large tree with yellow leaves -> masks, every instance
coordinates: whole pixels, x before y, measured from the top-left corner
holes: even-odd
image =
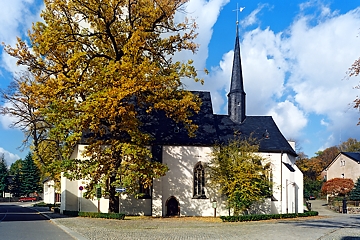
[[[191,60],[184,62],[175,61],[171,58],[176,52],[184,50],[195,52],[198,46],[194,43],[196,23],[186,19],[182,22],[176,22],[174,16],[177,11],[181,11],[188,0],[45,0],[45,8],[41,14],[43,21],[35,23],[29,32],[30,46],[24,40],[18,39],[17,47],[5,46],[5,51],[19,60],[17,64],[26,66],[31,74],[32,80],[19,82],[19,92],[28,98],[28,103],[48,126],[45,145],[37,147],[45,149],[51,143],[60,151],[63,168],[69,178],[88,179],[89,183],[86,187],[88,197],[94,194],[95,184],[103,184],[104,188],[110,178],[112,183],[106,189],[113,201],[115,192],[113,187],[121,183],[126,186],[129,193],[137,193],[139,183],[144,187],[150,186],[153,178],[157,178],[165,174],[167,167],[159,163],[150,161],[151,154],[147,146],[152,137],[140,130],[141,122],[137,116],[137,108],[143,108],[148,113],[155,111],[162,111],[177,122],[182,122],[191,134],[197,129],[188,117],[193,113],[199,111],[200,103],[199,99],[191,93],[183,89],[181,79],[186,77],[199,81]],[[83,161],[69,158],[74,147],[81,139],[84,132],[91,132],[85,140],[88,145],[87,150],[83,153],[89,160]],[[127,135],[126,139],[117,137]]]
[[[207,185],[214,190],[227,197],[227,203],[228,207],[234,210],[234,214],[237,215],[242,213],[251,207],[251,205],[268,197],[271,197],[272,193],[272,180],[271,165],[268,161],[258,154],[259,146],[258,141],[252,137],[247,138],[235,138],[227,144],[215,146],[212,154],[212,158],[207,167],[208,176],[210,180]]]

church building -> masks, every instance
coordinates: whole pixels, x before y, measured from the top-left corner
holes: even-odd
[[[294,142],[288,142],[282,134],[271,116],[246,116],[246,95],[244,88],[241,62],[239,34],[237,29],[236,36],[230,90],[228,94],[228,115],[213,114],[211,97],[209,92],[197,91],[193,93],[198,95],[202,102],[200,113],[190,117],[198,127],[195,137],[189,137],[186,129],[167,118],[164,114],[156,113],[143,119],[144,129],[154,137],[151,147],[154,160],[167,165],[169,169],[165,176],[153,180],[153,184],[149,192],[142,199],[136,199],[123,193],[120,198],[120,211],[128,215],[142,215],[159,217],[164,216],[213,216],[215,201],[217,216],[231,214],[226,207],[225,199],[220,196],[220,194],[207,189],[206,183],[205,164],[210,161],[210,157],[213,147],[216,143],[225,143],[234,138],[235,132],[247,137],[251,136],[259,140],[259,154],[271,163],[273,187],[273,196],[264,202],[253,207],[249,213],[303,213],[303,174],[295,164],[296,155]],[[86,211],[97,211],[99,202],[95,199],[91,200],[82,198],[80,188],[83,184],[83,180],[71,181],[62,176],[61,181],[61,210]],[[81,153],[87,145],[79,143],[71,156],[75,159],[83,159]],[[105,198],[100,198],[100,212],[108,212],[109,200]]]

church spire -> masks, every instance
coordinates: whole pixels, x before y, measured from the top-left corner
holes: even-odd
[[[228,114],[231,120],[236,123],[241,123],[246,119],[245,110],[246,105],[245,100],[246,93],[244,92],[243,81],[241,61],[240,51],[239,34],[238,21],[236,24],[236,36],[234,52],[234,56],[232,69],[231,84],[230,91],[228,94]]]

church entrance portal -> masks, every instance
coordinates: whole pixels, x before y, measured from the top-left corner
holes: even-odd
[[[179,204],[176,198],[172,196],[168,199],[166,204],[167,208],[167,216],[179,216],[180,214],[180,209]]]

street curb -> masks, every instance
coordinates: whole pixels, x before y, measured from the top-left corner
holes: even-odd
[[[47,213],[39,212],[39,214],[40,214],[50,220],[50,221],[56,225],[71,236],[75,239],[78,240],[88,240],[88,239],[84,237],[80,234],[64,226],[56,221],[56,219],[53,219],[46,214]]]
[[[80,234],[66,227],[61,224],[60,224],[55,220],[57,219],[53,219],[49,218],[49,220],[55,224],[60,228],[66,232],[75,239],[78,240],[88,240],[88,239],[84,237]],[[44,216],[47,214],[43,214]]]

